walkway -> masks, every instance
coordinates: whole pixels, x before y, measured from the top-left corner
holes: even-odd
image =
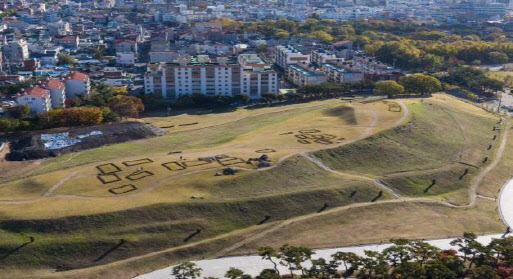
[[[513,177],[504,185],[499,194],[498,201],[498,207],[500,215],[502,220],[508,227],[513,228]]]

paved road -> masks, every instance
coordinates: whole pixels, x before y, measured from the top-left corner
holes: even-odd
[[[267,268],[273,268],[273,266],[270,262],[263,260],[258,256],[253,255],[251,256],[227,257],[223,258],[197,261],[195,262],[199,267],[203,269],[202,276],[205,277],[212,277],[223,278],[226,271],[231,267],[235,267],[240,269],[253,276],[258,275],[261,270]],[[365,250],[380,251],[392,245],[387,243],[388,244],[382,244],[335,248],[314,250],[315,252],[314,258],[316,257],[320,257],[328,259],[333,254],[340,251],[347,252],[353,252],[363,256]],[[164,279],[175,278],[169,274],[171,274],[172,267],[168,267],[163,269],[157,270],[147,274],[136,277],[138,279]],[[425,241],[431,244],[442,249],[446,249],[455,248],[450,245],[450,243],[455,238],[450,238],[444,239],[431,240]],[[487,235],[478,237],[478,241],[485,245],[489,243],[492,238],[499,238],[503,236],[502,234],[496,234],[492,235]],[[283,265],[279,268],[281,273],[286,274],[288,271]],[[511,193],[513,194],[513,189]]]
[[[499,212],[503,221],[508,227],[513,228],[513,177],[504,185],[499,194],[498,200],[498,204]]]

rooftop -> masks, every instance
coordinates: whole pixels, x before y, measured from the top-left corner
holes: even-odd
[[[27,95],[31,95],[43,97],[47,97],[49,90],[43,88],[39,86],[34,86],[32,87],[25,88],[19,93],[24,93]]]

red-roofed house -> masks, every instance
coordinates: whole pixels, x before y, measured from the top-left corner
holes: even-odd
[[[59,79],[55,78],[48,80],[47,82],[42,85],[42,87],[50,91],[51,100],[52,108],[60,107],[64,107],[66,97],[65,93],[65,89],[64,82]]]
[[[89,95],[90,91],[90,80],[88,75],[78,72],[72,72],[69,76],[65,78],[64,82],[65,86],[66,98],[74,98],[78,95]]]
[[[35,114],[50,111],[51,109],[51,103],[50,90],[45,89],[39,86],[35,86],[31,87],[25,88],[18,93],[17,98],[17,102],[21,105],[26,104],[30,109],[30,113]]]

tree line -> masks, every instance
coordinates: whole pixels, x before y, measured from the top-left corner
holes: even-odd
[[[35,116],[30,114],[30,108],[26,105],[21,105],[10,111],[10,117],[4,118],[0,118],[0,133],[7,133],[21,131],[52,128],[59,127],[65,127],[91,125],[117,121],[122,118],[134,117],[138,117],[139,113],[144,111],[144,104],[140,98],[117,93],[109,86],[92,84],[90,96],[78,96],[77,98],[67,100],[65,108],[56,108],[50,111],[41,113]]]
[[[269,262],[272,268],[263,270],[255,277],[245,274],[243,270],[232,267],[223,276],[230,279],[278,279],[285,277],[318,278],[322,279],[337,278],[388,279],[410,278],[427,279],[490,279],[511,278],[513,274],[513,237],[496,238],[486,245],[480,243],[474,233],[464,233],[462,237],[455,239],[450,244],[456,249],[440,249],[426,242],[417,240],[395,239],[391,240],[391,245],[380,252],[367,250],[361,255],[351,252],[335,252],[329,259],[314,257],[315,252],[309,248],[285,244],[278,249],[271,247],[260,247],[258,253],[261,258]],[[202,269],[192,262],[186,262],[172,267],[172,275],[178,279],[195,279],[201,277]],[[279,272],[283,269],[289,270],[285,275]],[[211,276],[204,279],[216,279]]]

